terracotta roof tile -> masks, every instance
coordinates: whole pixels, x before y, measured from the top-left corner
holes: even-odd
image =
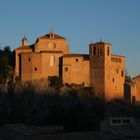
[[[33,50],[28,46],[21,46],[15,49],[16,50]]]
[[[89,45],[112,45],[108,42],[104,41],[100,41],[98,42],[92,43]]]
[[[83,57],[83,60],[89,60],[89,55],[87,54],[66,54],[62,57]]]
[[[64,53],[61,51],[41,51],[41,53]]]
[[[140,78],[140,74],[138,75],[137,75],[132,79],[139,79]]]
[[[47,34],[46,34],[38,38],[38,39],[42,39],[45,38],[43,39],[48,38],[51,39],[49,38],[56,39],[67,39],[63,37],[54,33],[49,32],[51,33]],[[50,36],[51,34],[55,36],[51,37]]]
[[[89,55],[87,54],[65,54],[64,57],[89,57]]]

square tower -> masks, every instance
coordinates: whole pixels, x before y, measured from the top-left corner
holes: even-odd
[[[98,97],[102,99],[109,100],[116,98],[122,99],[123,98],[124,82],[124,57],[122,56],[115,56],[111,54],[111,49],[112,47],[110,43],[106,42],[98,42],[94,43],[91,43],[89,46],[90,64],[90,86],[94,88],[95,94]],[[114,58],[113,60],[114,56],[116,61],[117,58],[117,62],[115,63],[113,62]]]

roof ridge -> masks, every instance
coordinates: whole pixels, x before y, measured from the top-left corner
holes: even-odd
[[[66,38],[57,34],[53,32],[51,32],[42,36],[38,37],[38,39],[45,38],[49,38],[52,39],[50,38],[55,39],[66,39]],[[53,36],[51,38],[51,33]]]

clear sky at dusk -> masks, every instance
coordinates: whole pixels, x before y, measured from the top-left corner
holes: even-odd
[[[140,10],[140,0],[0,0],[0,47],[2,48],[8,45],[13,49],[21,45],[21,39],[25,34],[28,40],[28,44],[34,43],[37,37],[48,33],[51,29],[58,34],[66,37],[70,47],[71,52],[80,53],[88,53],[88,45],[91,41],[95,42],[100,40],[100,37],[104,41],[109,41],[112,45],[113,48],[112,51],[114,54],[118,54],[126,56],[126,67],[130,75],[134,76],[140,73]]]

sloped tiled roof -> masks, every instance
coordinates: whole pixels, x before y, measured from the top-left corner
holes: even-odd
[[[28,46],[21,46],[15,49],[16,50],[33,50]]]
[[[38,39],[42,39],[45,38],[43,39],[47,38],[60,39],[65,39],[65,38],[61,36],[56,34],[53,32],[54,33],[50,32],[49,34],[46,34],[40,37],[38,37]],[[51,34],[55,35],[53,36],[55,37],[50,37]]]
[[[89,57],[89,55],[87,54],[79,54],[73,53],[71,54],[65,54],[64,57]]]
[[[126,57],[122,55],[121,55],[111,54],[111,57]]]
[[[63,53],[63,51],[39,51],[42,53]]]
[[[92,44],[97,45],[111,45],[109,42],[105,41],[98,41],[100,42],[91,43],[92,46]]]
[[[83,57],[84,60],[89,60],[89,55],[87,54],[64,54],[63,57]]]
[[[139,79],[140,78],[140,74],[136,76],[132,79]]]

